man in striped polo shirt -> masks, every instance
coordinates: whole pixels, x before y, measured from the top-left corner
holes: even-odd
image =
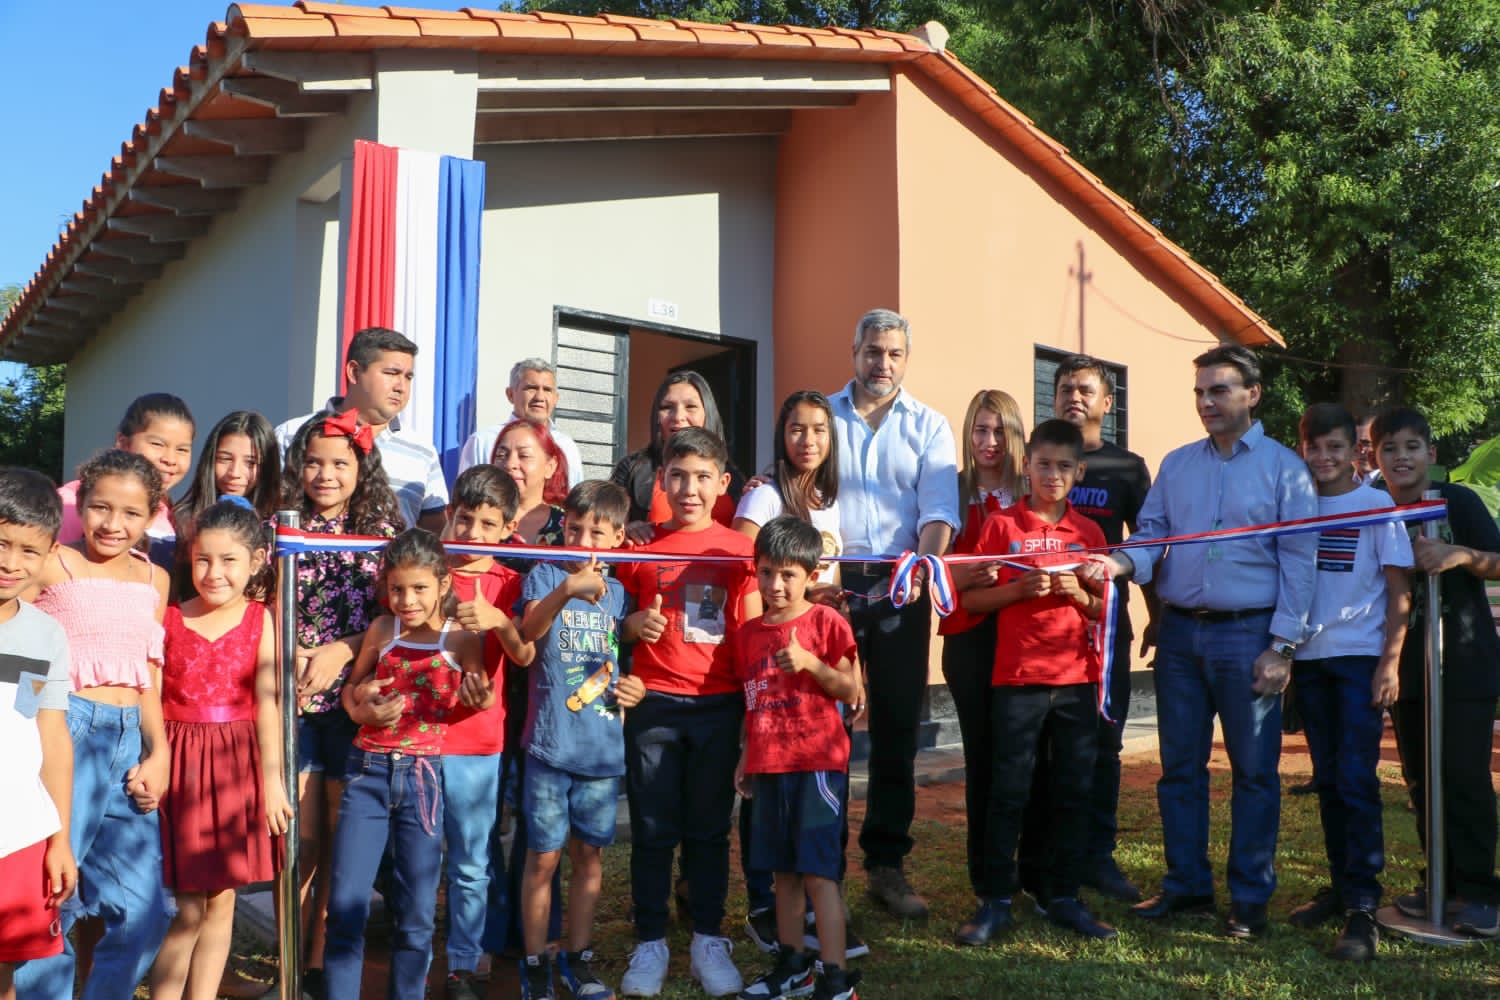
[[[283,422],[274,431],[283,456],[298,429],[312,417],[355,411],[360,422],[371,426],[383,465],[407,526],[418,526],[440,534],[445,526],[448,493],[438,454],[431,444],[402,431],[398,415],[409,400],[417,346],[402,334],[389,329],[374,327],[358,331],[347,346],[344,368],[347,386],[346,395],[330,398],[322,410]]]

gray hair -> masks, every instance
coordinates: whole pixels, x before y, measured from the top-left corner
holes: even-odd
[[[511,369],[509,379],[509,387],[514,390],[519,387],[524,373],[529,371],[550,373],[556,382],[557,376],[557,369],[553,363],[536,357],[530,357],[517,362]]]
[[[910,324],[903,316],[892,310],[881,308],[871,310],[862,316],[856,326],[853,348],[858,349],[866,335],[873,333],[877,334],[893,330],[900,330],[905,336],[906,348],[909,353],[911,339]]]

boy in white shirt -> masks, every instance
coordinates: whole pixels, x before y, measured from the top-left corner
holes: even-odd
[[[1293,670],[1296,698],[1311,756],[1333,883],[1290,914],[1292,925],[1310,928],[1344,913],[1345,923],[1332,955],[1339,960],[1366,961],[1374,959],[1379,935],[1373,916],[1381,895],[1379,876],[1383,868],[1382,809],[1378,773],[1384,709],[1395,703],[1399,690],[1399,663],[1410,607],[1409,571],[1414,559],[1404,526],[1395,522],[1362,528],[1329,528],[1320,533],[1317,554],[1317,582],[1309,617],[1313,636],[1296,649]],[[1350,514],[1393,506],[1390,495],[1355,481],[1356,423],[1338,403],[1318,403],[1306,409],[1299,426],[1300,453],[1308,465],[1318,491],[1320,516]]]
[[[66,715],[70,688],[68,647],[62,628],[49,616],[19,599],[54,549],[62,511],[55,485],[42,474],[19,468],[0,468],[0,756],[7,764],[0,772],[0,801],[5,802],[5,815],[0,818],[0,1000],[15,1000],[14,963],[49,957],[63,950],[59,909],[77,885],[77,868],[69,843],[73,756]]]

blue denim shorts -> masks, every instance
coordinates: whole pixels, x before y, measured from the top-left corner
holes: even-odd
[[[523,809],[527,826],[527,847],[540,853],[562,850],[570,833],[591,846],[606,847],[614,842],[621,783],[621,777],[592,778],[575,775],[552,767],[534,757],[527,756],[524,771]]]
[[[815,876],[837,881],[841,876],[843,818],[847,796],[847,774],[840,770],[753,775],[754,806],[751,819],[750,866],[754,870]]]
[[[299,773],[322,774],[326,780],[345,782],[348,777],[349,756],[359,727],[342,708],[337,707],[325,712],[300,714],[298,718],[297,747]]]

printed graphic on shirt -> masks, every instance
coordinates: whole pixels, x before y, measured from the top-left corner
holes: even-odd
[[[10,653],[0,653],[0,684],[16,684],[15,710],[26,719],[35,719],[40,706],[40,696],[45,687],[49,665],[46,661]]]
[[[1360,533],[1360,528],[1343,528],[1320,531],[1317,555],[1317,567],[1318,571],[1345,573],[1353,572]]]
[[[1079,561],[1077,557],[1065,554],[1082,551],[1083,546],[1076,542],[1068,542],[1061,538],[1029,536],[1020,539],[1012,540],[1009,545],[1010,554],[1027,555],[1031,557],[1025,560],[1025,564],[1040,569],[1053,569],[1059,571],[1076,566]],[[1038,554],[1056,554],[1039,557]]]
[[[683,638],[685,642],[716,645],[722,643],[725,633],[725,604],[728,590],[710,584],[690,583],[684,585],[683,618],[684,629]]]
[[[574,713],[588,709],[606,718],[617,718],[618,706],[611,682],[615,676],[615,662],[618,658],[617,619],[604,610],[584,610],[566,607],[559,612],[554,629],[558,660],[563,668],[562,688],[571,691],[565,706]]]

